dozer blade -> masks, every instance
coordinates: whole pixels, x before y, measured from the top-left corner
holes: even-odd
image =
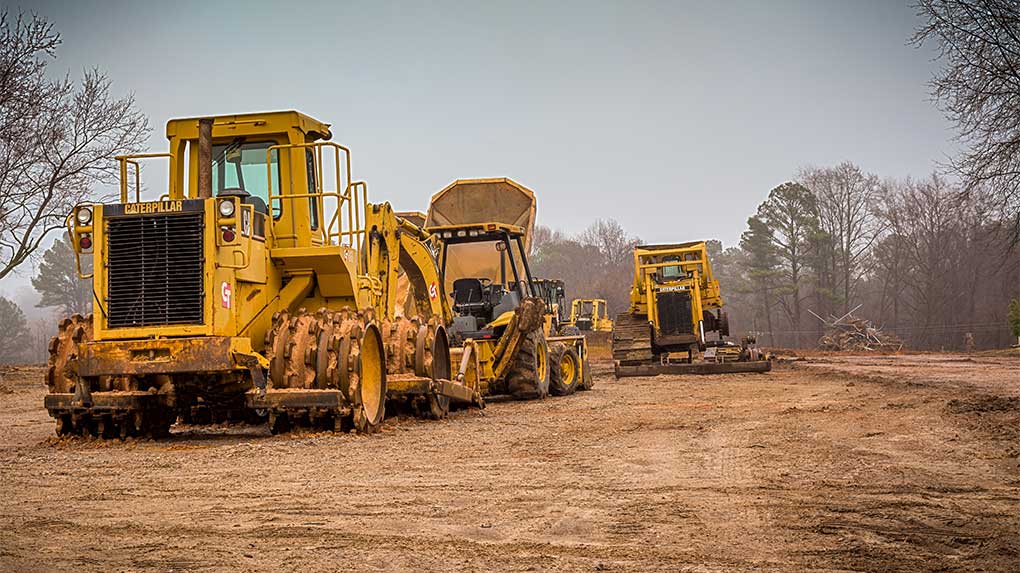
[[[655,376],[661,374],[689,374],[698,375],[744,373],[756,373],[767,372],[771,370],[771,361],[765,360],[758,361],[712,362],[688,363],[621,365],[617,362],[615,368],[615,374],[616,378],[638,376]]]

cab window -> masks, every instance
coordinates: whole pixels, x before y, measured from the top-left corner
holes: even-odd
[[[214,194],[218,196],[226,190],[243,190],[253,197],[257,197],[269,205],[269,185],[267,177],[267,150],[275,143],[271,142],[257,142],[245,143],[237,141],[229,144],[212,146],[212,185]],[[274,180],[273,188],[274,194],[280,194],[280,177],[277,150],[271,150],[269,157],[268,171]],[[274,218],[280,215],[280,207],[278,202],[274,202],[273,209]]]
[[[670,266],[660,267],[661,278],[666,281],[672,281],[686,278],[686,275],[679,264],[674,266]],[[676,256],[670,256],[664,258],[662,262],[665,263],[674,261],[679,262],[680,258]]]

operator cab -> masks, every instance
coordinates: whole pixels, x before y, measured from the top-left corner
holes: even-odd
[[[595,317],[594,306],[594,302],[589,300],[574,300],[576,318],[574,320],[575,325],[579,330],[586,331],[591,331]]]
[[[524,253],[522,228],[510,225],[486,223],[469,225],[431,227],[426,229],[437,236],[441,245],[439,260],[441,276],[453,278],[450,294],[452,300],[453,322],[447,331],[456,346],[466,338],[481,339],[498,338],[505,327],[504,322],[492,323],[508,312],[515,310],[525,298],[539,295]]]
[[[567,318],[565,314],[566,309],[564,301],[565,297],[565,290],[563,281],[558,279],[535,279],[535,287],[539,295],[544,301],[546,305],[548,314],[553,314],[559,322],[565,322]]]

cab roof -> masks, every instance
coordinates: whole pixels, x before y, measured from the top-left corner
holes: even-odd
[[[687,249],[696,247],[699,245],[704,245],[707,241],[693,241],[689,242],[669,244],[662,244],[640,245],[636,247],[636,249],[652,251],[660,251],[682,249]]]
[[[522,230],[526,250],[530,248],[530,243],[535,223],[536,201],[534,192],[523,185],[506,177],[499,178],[457,179],[432,196],[428,209],[426,227],[449,226],[461,226],[474,223],[497,223],[516,227]]]
[[[519,226],[496,222],[479,222],[477,223],[470,223],[447,225],[437,225],[424,227],[426,231],[432,234],[436,234],[446,239],[485,236],[492,234],[500,234],[504,232],[512,238],[525,237],[525,230]],[[452,233],[453,237],[444,237],[445,233]],[[471,231],[476,231],[475,235],[470,234]],[[460,236],[458,232],[464,233]]]
[[[168,140],[177,137],[183,139],[198,139],[198,123],[200,119],[213,118],[213,137],[221,137],[235,134],[240,136],[255,134],[284,133],[291,129],[296,129],[315,139],[331,140],[330,125],[322,122],[295,110],[286,110],[282,111],[274,111],[221,115],[212,115],[196,117],[170,119],[166,125],[166,133]]]

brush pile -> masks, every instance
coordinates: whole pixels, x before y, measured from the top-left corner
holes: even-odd
[[[833,316],[828,320],[819,318],[825,325],[826,329],[825,334],[819,339],[819,348],[823,350],[836,351],[865,352],[879,351],[888,352],[896,352],[903,348],[904,342],[894,334],[885,332],[880,328],[875,326],[868,320],[856,317],[851,312],[839,318]]]

